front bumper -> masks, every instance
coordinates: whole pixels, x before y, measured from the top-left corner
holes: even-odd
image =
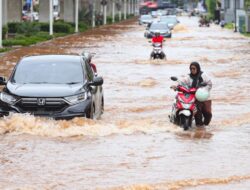
[[[86,117],[87,113],[90,111],[91,107],[91,103],[92,103],[91,99],[88,99],[83,102],[77,103],[79,104],[69,105],[65,106],[62,110],[58,111],[49,111],[44,108],[46,107],[41,106],[37,106],[36,111],[25,111],[20,108],[20,107],[13,105],[15,106],[11,106],[3,102],[0,102],[0,116],[7,116],[11,113],[30,113],[31,115],[44,117],[48,117],[56,119],[71,119],[75,117]]]

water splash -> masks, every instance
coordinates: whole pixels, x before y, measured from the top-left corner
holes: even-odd
[[[109,190],[154,190],[158,189],[165,190],[181,190],[185,188],[195,187],[209,185],[223,185],[232,183],[239,182],[243,180],[250,180],[250,175],[245,175],[247,176],[232,176],[225,178],[214,178],[196,179],[192,179],[182,180],[171,182],[162,183],[156,184],[142,184],[127,186],[121,187],[109,188]]]

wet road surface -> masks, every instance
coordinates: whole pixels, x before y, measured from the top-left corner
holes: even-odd
[[[0,65],[1,73],[8,76],[16,62],[20,57],[27,55],[42,54],[79,53],[84,50],[96,53],[93,61],[97,66],[99,74],[104,77],[105,101],[105,112],[100,121],[94,121],[78,118],[71,121],[55,121],[51,119],[36,118],[27,114],[21,115],[15,114],[0,120],[0,189],[187,189],[204,190],[217,189],[221,190],[234,189],[250,189],[250,164],[249,160],[250,152],[250,99],[248,94],[250,90],[249,64],[250,58],[250,40],[231,31],[220,29],[217,25],[209,28],[199,28],[197,18],[191,18],[181,17],[181,24],[176,27],[172,39],[167,39],[164,46],[167,57],[167,61],[150,61],[149,56],[152,49],[149,42],[143,37],[144,27],[137,25],[136,21],[128,21],[116,25],[99,28],[89,32],[55,40],[30,47],[18,49],[0,57]],[[199,130],[195,128],[188,132],[184,132],[169,122],[168,116],[175,93],[168,88],[172,83],[169,78],[174,75],[179,76],[187,73],[190,61],[198,61],[204,71],[210,75],[213,83],[212,95],[213,103],[213,118],[210,126],[204,130]]]

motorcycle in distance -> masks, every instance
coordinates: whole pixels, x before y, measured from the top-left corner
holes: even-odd
[[[150,59],[166,59],[166,56],[164,52],[163,51],[162,44],[160,43],[153,43],[153,50],[150,56]]]
[[[201,27],[205,26],[206,27],[210,27],[210,24],[209,20],[205,19],[206,18],[201,18],[199,21],[199,27]]]
[[[190,88],[186,86],[183,82],[179,81],[177,77],[171,77],[171,80],[176,81],[178,81],[179,84],[176,89],[178,92],[175,98],[175,101],[172,107],[172,110],[169,116],[170,122],[180,126],[181,127],[185,130],[187,130],[191,128],[193,117],[197,111],[195,101],[196,101],[195,94],[198,89],[199,88]],[[207,85],[205,83],[201,83],[200,87],[203,87]]]

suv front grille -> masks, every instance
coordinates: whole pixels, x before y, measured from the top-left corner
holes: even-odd
[[[68,106],[68,105],[63,98],[21,98],[19,102],[15,105],[20,109],[21,112],[26,112],[31,113],[37,115],[51,115],[51,114],[60,112]]]

